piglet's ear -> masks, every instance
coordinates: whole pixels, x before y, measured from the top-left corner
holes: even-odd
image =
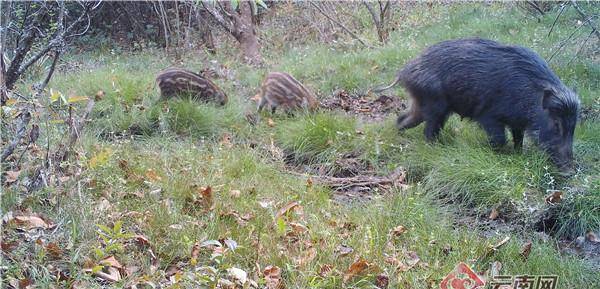
[[[554,96],[553,91],[550,89],[545,89],[544,92],[542,102],[543,109],[547,109],[550,107],[552,100],[552,99]]]

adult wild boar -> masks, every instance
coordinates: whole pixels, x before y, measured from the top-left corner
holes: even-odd
[[[406,89],[412,101],[410,110],[397,118],[397,125],[400,130],[411,128],[425,121],[424,135],[428,141],[435,140],[449,115],[453,112],[478,122],[486,132],[492,146],[500,146],[506,143],[505,127],[509,127],[512,133],[515,148],[521,148],[525,131],[534,138],[539,145],[547,151],[557,166],[562,169],[568,169],[572,162],[572,151],[573,137],[580,106],[578,96],[572,90],[565,86],[542,58],[530,49],[518,46],[511,46],[484,39],[461,39],[441,42],[428,48],[419,56],[408,63],[399,71],[395,80],[391,85],[375,90],[377,92],[390,88],[399,83]]]

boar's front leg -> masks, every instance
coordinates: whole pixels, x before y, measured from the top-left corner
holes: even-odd
[[[521,151],[523,146],[524,132],[524,130],[519,128],[511,128],[511,132],[513,137],[514,147],[515,150]]]
[[[485,118],[477,120],[486,132],[491,146],[494,147],[500,147],[506,144],[505,125],[497,120],[490,118]]]

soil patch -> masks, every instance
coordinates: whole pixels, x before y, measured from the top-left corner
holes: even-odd
[[[398,96],[392,96],[383,94],[379,96],[351,94],[344,90],[337,90],[331,95],[321,101],[322,108],[323,107],[330,110],[340,110],[350,114],[356,115],[366,120],[375,121],[383,120],[391,113],[397,114],[407,108],[407,104]]]
[[[595,233],[591,232],[584,236],[579,237],[573,241],[559,241],[559,248],[563,251],[572,254],[576,255],[589,262],[590,266],[595,269],[600,270],[600,238],[596,237],[600,234],[600,231]]]

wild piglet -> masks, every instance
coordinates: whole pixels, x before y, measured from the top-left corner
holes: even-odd
[[[159,73],[156,78],[156,82],[160,90],[162,99],[166,99],[181,96],[188,96],[196,100],[207,101],[213,101],[221,105],[225,105],[227,103],[228,99],[227,95],[220,88],[207,78],[201,75],[184,69],[176,68],[168,68]]]
[[[259,98],[258,109],[259,113],[267,103],[271,109],[273,114],[279,106],[288,111],[299,108],[314,110],[320,105],[313,93],[288,73],[278,72],[273,72],[268,74],[263,82],[259,94],[255,97]]]

